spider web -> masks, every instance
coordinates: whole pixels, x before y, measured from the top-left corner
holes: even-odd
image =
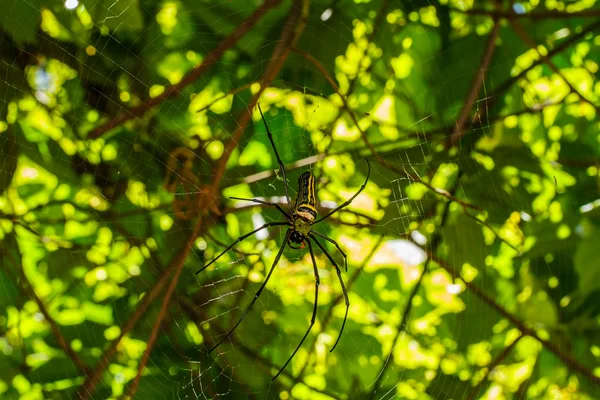
[[[450,398],[548,397],[554,391],[574,391],[590,398],[599,393],[591,381],[562,377],[549,386],[542,372],[529,382],[535,367],[563,373],[566,352],[548,350],[533,334],[521,335],[511,316],[527,322],[527,299],[569,301],[567,288],[556,292],[514,281],[514,274],[526,274],[523,280],[559,279],[566,288],[576,286],[577,276],[561,274],[556,260],[573,249],[566,242],[552,254],[534,257],[521,265],[522,230],[513,226],[532,218],[531,206],[518,190],[506,190],[490,172],[490,159],[504,168],[493,141],[506,116],[542,109],[562,99],[534,97],[527,86],[511,93],[512,103],[506,100],[502,71],[523,71],[521,53],[500,45],[462,125],[458,126],[473,75],[481,72],[470,65],[485,48],[485,39],[492,31],[491,18],[473,24],[480,37],[441,43],[437,3],[424,2],[411,10],[388,2],[313,4],[297,46],[317,61],[293,52],[258,99],[286,169],[292,203],[299,175],[308,169],[316,175],[321,216],[354,194],[366,178],[368,157],[372,169],[367,187],[351,205],[314,229],[338,241],[349,257],[349,270],[342,272],[352,307],[337,350],[329,354],[342,324],[345,307],[336,273],[320,250],[315,252],[321,280],[316,323],[303,345],[277,381],[270,380],[290,356],[308,328],[314,297],[313,267],[308,251],[286,249],[265,290],[236,331],[210,355],[206,353],[239,320],[267,273],[285,237],[285,230],[273,226],[242,241],[200,275],[194,273],[240,236],[269,222],[284,220],[278,210],[229,199],[232,195],[278,203],[288,211],[283,180],[257,109],[246,126],[241,123],[259,83],[276,62],[273,51],[281,42],[281,30],[294,30],[289,3],[268,14],[188,88],[96,140],[85,138],[110,115],[127,115],[149,96],[157,98],[202,62],[234,28],[257,9],[247,2],[140,2],[121,0],[94,2],[68,0],[64,3],[10,2],[10,15],[21,6],[25,17],[3,22],[3,41],[21,52],[12,64],[3,57],[0,79],[6,86],[5,100],[17,91],[21,103],[0,102],[8,120],[21,120],[19,156],[10,153],[9,139],[3,140],[4,170],[17,177],[0,201],[3,214],[15,215],[23,270],[48,312],[25,305],[25,295],[11,308],[37,332],[23,333],[23,323],[4,316],[4,360],[19,360],[9,332],[19,332],[32,371],[1,378],[15,397],[26,392],[24,380],[33,386],[32,393],[81,393],[110,344],[129,324],[145,298],[162,285],[165,290],[142,311],[87,396],[119,397],[132,386],[145,350],[153,349],[134,397],[144,398]],[[53,319],[90,371],[47,378],[50,363],[65,359],[41,346]],[[190,251],[170,301],[163,300],[174,273],[170,266],[183,251]],[[35,40],[52,48],[32,50],[20,42],[33,25]],[[322,63],[348,98],[345,104],[318,66]],[[204,227],[189,248],[183,245],[192,235],[199,214]],[[26,58],[35,58],[17,83],[15,75]],[[211,181],[222,172],[218,192],[207,194]],[[341,267],[344,260],[333,246],[325,246]],[[226,148],[238,129],[243,132],[229,154]],[[554,327],[550,321],[533,318],[536,328]],[[6,292],[13,291],[9,275],[1,277]],[[505,170],[534,184],[534,177]],[[147,341],[158,320],[154,345]],[[220,171],[219,161],[227,156],[228,168]],[[542,186],[553,179],[540,172]],[[466,50],[478,55],[463,59]],[[598,367],[597,358],[584,364]],[[461,68],[446,68],[440,60]],[[453,133],[459,141],[448,146]],[[199,206],[197,198],[211,198]]]

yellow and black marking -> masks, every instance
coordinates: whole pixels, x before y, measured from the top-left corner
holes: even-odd
[[[294,205],[295,214],[310,222],[314,221],[318,215],[317,208],[317,198],[315,188],[315,176],[310,172],[305,172],[298,178],[298,190],[296,198],[295,207]]]

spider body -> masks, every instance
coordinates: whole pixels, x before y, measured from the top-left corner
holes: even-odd
[[[349,298],[341,274],[341,270],[333,258],[319,241],[317,237],[325,240],[333,244],[344,258],[346,271],[347,271],[347,257],[336,241],[312,229],[316,225],[350,204],[366,186],[370,175],[370,165],[367,159],[368,172],[365,181],[358,191],[349,199],[318,219],[317,202],[318,202],[315,187],[315,176],[310,172],[305,172],[299,177],[297,194],[293,209],[288,190],[288,183],[283,163],[280,158],[274,143],[272,135],[269,129],[259,104],[259,110],[272,146],[277,159],[284,184],[289,214],[278,204],[256,199],[250,199],[231,197],[232,199],[249,201],[273,207],[286,217],[286,221],[266,223],[253,231],[241,236],[233,243],[197,272],[201,272],[212,264],[235,245],[261,230],[273,226],[288,226],[285,238],[265,279],[238,321],[233,327],[209,352],[210,353],[229,337],[246,316],[266,286],[287,245],[294,249],[302,249],[308,245],[314,271],[315,281],[315,297],[311,321],[307,331],[290,357],[273,379],[277,378],[297,352],[310,332],[315,322],[318,302],[318,291],[320,279],[312,244],[316,244],[335,268],[345,300],[346,310],[338,338],[330,351],[334,350],[340,340],[348,314],[349,306]]]
[[[298,191],[296,199],[294,217],[299,217],[310,223],[312,223],[316,218],[318,214],[317,209],[317,200],[315,188],[315,177],[309,170],[300,176],[298,182]]]
[[[290,229],[289,246],[294,249],[303,249],[305,246],[305,242],[308,238],[311,230],[311,225],[318,215],[317,208],[317,199],[315,189],[315,182],[314,175],[310,172],[305,172],[299,177],[298,184],[298,191],[292,217],[293,223]],[[295,247],[291,244],[298,245]]]

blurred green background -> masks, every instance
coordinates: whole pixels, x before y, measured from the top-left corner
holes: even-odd
[[[600,8],[594,0],[465,1],[459,0],[2,0],[0,15],[0,399],[238,399],[600,399],[600,223],[600,81]],[[348,318],[339,346],[331,353],[346,310],[335,270],[325,254],[315,249],[321,279],[316,324],[299,351],[277,380],[271,380],[292,353],[308,328],[313,308],[315,281],[309,250],[286,249],[265,290],[238,329],[213,354],[206,353],[237,322],[267,274],[286,232],[276,226],[247,238],[201,274],[194,273],[244,233],[283,218],[276,209],[228,198],[252,197],[285,205],[284,183],[256,105],[259,100],[286,169],[292,198],[301,172],[315,173],[321,216],[353,195],[366,178],[369,158],[372,172],[365,190],[344,210],[313,229],[336,240],[348,257],[349,270],[341,272],[351,300]],[[325,245],[340,266],[344,260],[332,244]]]

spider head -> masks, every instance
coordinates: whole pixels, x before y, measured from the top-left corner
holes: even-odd
[[[292,229],[290,233],[289,240],[289,246],[294,249],[303,249],[305,246],[305,240],[307,239],[305,235],[294,229]]]

